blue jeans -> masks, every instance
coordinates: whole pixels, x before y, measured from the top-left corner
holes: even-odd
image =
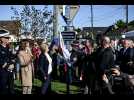
[[[48,90],[50,85],[51,85],[51,79],[49,74],[47,78],[47,79],[43,81],[41,90],[41,94],[45,94],[44,95],[46,94]]]
[[[19,73],[20,69],[20,65],[17,61],[16,66],[16,72]]]

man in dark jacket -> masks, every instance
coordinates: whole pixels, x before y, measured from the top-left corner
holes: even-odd
[[[133,77],[134,73],[134,52],[132,47],[130,46],[133,44],[130,44],[130,40],[128,39],[124,39],[124,41],[122,43],[123,48],[119,51],[119,55],[117,60],[117,64],[120,65],[120,69],[122,72],[131,76],[132,75]],[[132,85],[133,86],[129,86],[128,89],[130,88],[131,89],[127,91],[130,92],[130,91],[134,93],[134,86]],[[125,84],[129,84],[129,80],[125,82],[127,83]],[[130,78],[130,82],[132,80],[133,82],[133,78],[131,80]]]
[[[122,72],[130,74],[134,74],[133,67],[130,65],[132,64],[134,59],[133,48],[130,48],[129,41],[128,39],[125,39],[123,43],[123,48],[120,50],[118,59],[118,63],[120,66]]]
[[[97,73],[97,78],[99,85],[101,91],[99,92],[103,92],[105,95],[105,93],[113,94],[113,92],[109,83],[109,82],[106,72],[107,74],[108,69],[109,71],[110,69],[114,64],[114,55],[111,48],[110,47],[110,38],[106,36],[104,36],[101,41],[101,47],[97,49],[95,56],[96,67]],[[105,91],[106,89],[106,92]]]

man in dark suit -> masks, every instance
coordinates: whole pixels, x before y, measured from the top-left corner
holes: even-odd
[[[108,94],[113,94],[113,92],[109,83],[109,82],[106,72],[107,74],[108,69],[109,71],[110,69],[114,64],[114,55],[110,46],[110,38],[106,36],[104,36],[103,38],[102,36],[100,48],[97,49],[95,55],[95,62],[96,62],[95,64],[97,72],[97,79],[99,84],[98,84],[101,89],[100,89],[101,91],[99,92],[104,92],[101,94],[110,93]]]
[[[119,52],[118,63],[120,66],[122,72],[129,74],[134,74],[134,73],[133,69],[132,64],[134,60],[134,55],[133,48],[130,48],[129,40],[127,39],[125,39],[123,43],[123,47]]]
[[[128,39],[124,39],[124,41],[122,43],[123,48],[119,51],[119,55],[117,60],[117,64],[120,65],[120,69],[122,72],[131,76],[132,75],[133,77],[134,74],[134,50],[131,45],[132,45],[130,41],[132,41]],[[127,90],[128,93],[134,93],[134,85],[129,85],[129,81],[132,81],[133,82],[134,77],[130,78],[130,80],[128,76],[127,80],[128,79],[126,82]]]

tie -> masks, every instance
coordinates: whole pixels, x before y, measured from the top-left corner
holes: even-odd
[[[124,55],[127,49],[125,48],[124,47],[123,55]]]

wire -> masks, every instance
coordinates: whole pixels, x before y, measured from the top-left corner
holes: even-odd
[[[114,12],[118,10],[123,9],[123,7],[118,7],[120,8],[117,8],[113,10],[106,13],[104,13],[96,16],[105,16],[107,14],[111,14],[111,12]]]
[[[114,16],[112,15],[117,15],[117,13],[120,14],[119,12],[115,12],[113,13],[107,14],[109,15],[105,17],[101,17],[99,18],[98,16],[99,19],[97,20],[104,20],[105,18],[105,20],[109,18],[112,18]],[[118,11],[122,9],[121,8],[119,9],[118,10]],[[117,10],[116,9],[116,11],[117,11]],[[96,17],[96,18],[97,18],[97,17]]]
[[[113,18],[113,16],[117,16],[118,15],[119,16],[120,13],[118,11],[124,8],[123,7],[120,7],[113,10],[112,10],[112,12],[111,11],[107,13],[105,13],[105,15],[103,15],[101,14],[101,16],[106,16],[106,17],[94,17],[95,19],[93,20],[94,22],[102,22],[102,21],[110,20],[111,18]],[[77,22],[81,24],[79,26],[83,25],[85,23],[92,21],[90,20],[90,17],[88,17],[89,19],[81,23],[80,22]],[[108,16],[106,16],[107,14]],[[99,18],[98,20],[97,18]],[[116,11],[116,12],[115,11]],[[109,14],[108,14],[109,13]],[[98,16],[98,15],[97,15]],[[99,16],[100,16],[100,15]],[[90,24],[89,25],[90,25]]]
[[[113,20],[113,16],[116,16],[120,14],[119,12],[115,12],[105,17],[102,17],[96,20],[93,21],[100,21],[98,22],[103,21],[104,21],[108,20],[112,18]],[[118,10],[119,10],[119,9],[118,8]]]

